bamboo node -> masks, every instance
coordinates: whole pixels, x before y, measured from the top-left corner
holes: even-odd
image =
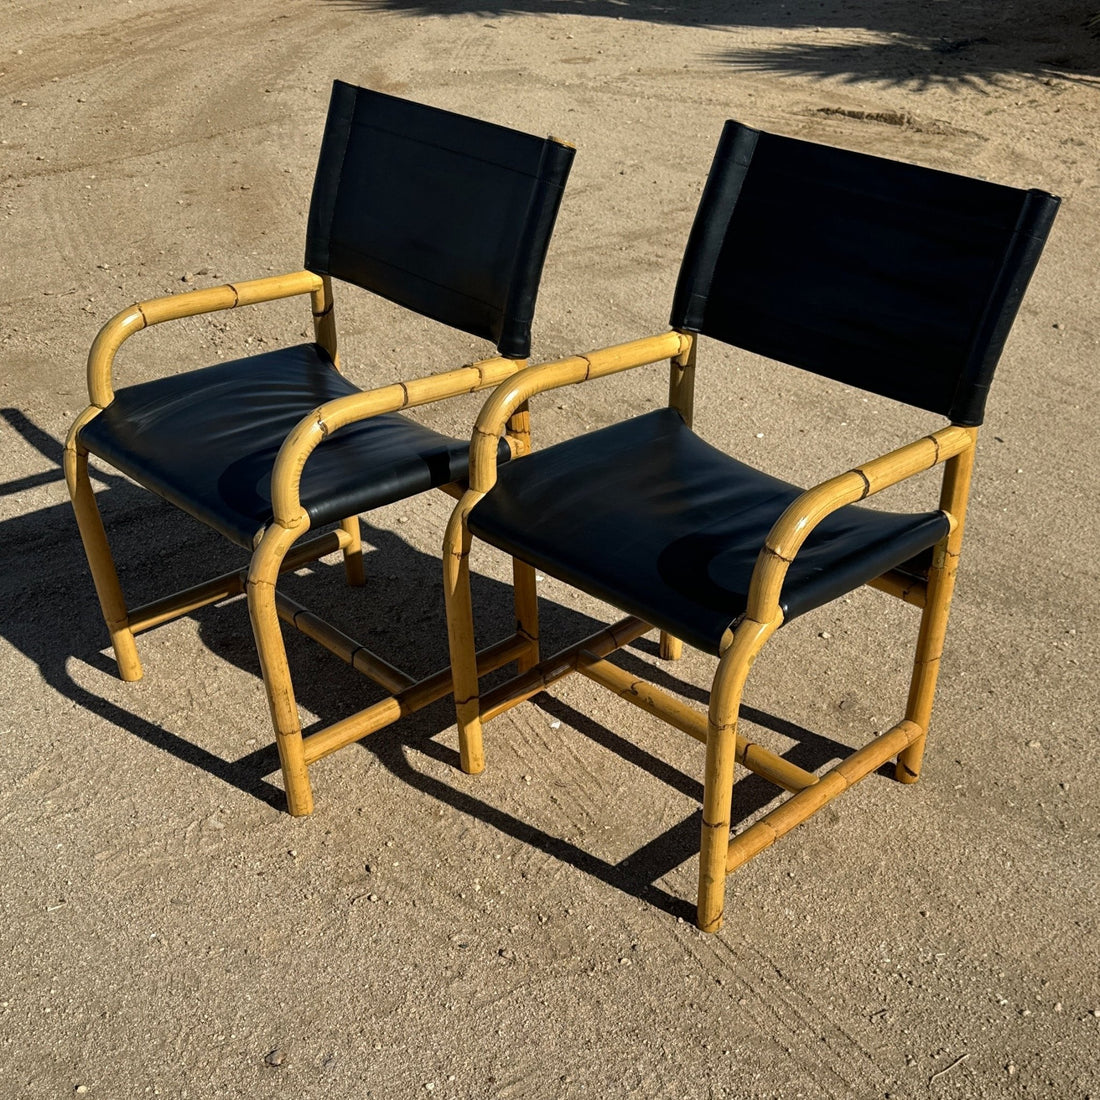
[[[240,302],[240,295],[239,291],[235,285],[228,282],[225,287],[233,292],[234,296],[234,302],[228,308],[232,309],[237,307]]]
[[[863,490],[859,499],[864,499],[871,493],[871,484],[869,479],[861,467],[857,467],[852,472],[856,473],[862,480],[864,484]]]
[[[408,407],[411,400],[409,391],[404,381],[398,383],[399,386],[403,394],[403,399],[401,405],[402,408]]]

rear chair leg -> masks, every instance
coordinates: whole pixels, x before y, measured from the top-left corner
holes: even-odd
[[[341,527],[348,536],[350,540],[344,548],[343,556],[346,578],[348,585],[354,587],[361,587],[365,585],[365,578],[360,525],[358,515],[344,519],[341,523]]]
[[[680,639],[662,630],[660,634],[659,651],[659,655],[662,660],[676,661],[681,659],[683,644]]]
[[[952,527],[945,540],[936,546],[928,579],[905,718],[921,728],[922,734],[898,755],[895,777],[903,783],[914,783],[919,778],[930,720],[961,548],[969,489],[973,468],[977,428],[971,428],[972,445],[946,462],[940,502],[941,508],[952,518]]]
[[[313,812],[313,798],[305,759],[301,726],[275,601],[275,587],[283,558],[297,536],[296,532],[274,524],[267,531],[253,555],[247,583],[248,606],[278,748],[289,812],[295,816],[305,816]]]
[[[64,469],[77,523],[105,622],[109,632],[120,676],[125,681],[139,681],[143,674],[128,616],[128,612],[89,477],[88,452],[78,444],[77,432],[91,417],[86,414],[77,421],[66,443],[64,458]]]
[[[537,580],[536,571],[534,567],[518,559],[513,559],[513,584],[516,625],[517,631],[531,642],[529,649],[517,660],[517,673],[524,673],[539,663],[539,638]]]

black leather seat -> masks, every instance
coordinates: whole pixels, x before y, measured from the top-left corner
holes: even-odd
[[[114,401],[81,432],[80,440],[89,451],[244,548],[252,549],[273,519],[270,477],[278,451],[293,428],[315,407],[361,390],[337,371],[326,351],[317,344],[303,344],[117,390]],[[312,529],[466,478],[469,442],[440,434],[399,413],[381,414],[336,433],[328,444],[314,452],[303,470],[300,493]],[[511,451],[502,442],[498,460],[507,461]]]
[[[727,629],[745,611],[752,574],[768,531],[803,490],[730,458],[692,433],[676,409],[661,409],[541,450],[498,471],[497,484],[469,517],[472,534],[715,656]],[[812,534],[788,572],[781,602],[785,622],[870,581],[938,542],[948,532],[948,519],[941,511],[901,515],[850,505],[830,515]]]

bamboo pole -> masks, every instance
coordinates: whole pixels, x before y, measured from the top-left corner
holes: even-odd
[[[645,365],[686,353],[693,340],[692,335],[674,331],[648,337],[596,351],[527,368],[497,388],[483,407],[476,421],[471,445],[469,482],[471,489],[484,493],[496,482],[497,445],[509,419],[518,408],[538,393]]]
[[[239,595],[245,591],[248,572],[247,568],[226,573],[196,585],[142,605],[132,610],[129,615],[129,626],[136,635],[198,609]],[[346,537],[342,530],[328,532],[295,546],[285,557],[280,567],[280,573],[292,571],[304,564],[341,549]]]
[[[114,399],[111,375],[115,355],[124,341],[142,329],[166,321],[314,292],[321,283],[321,276],[304,270],[299,272],[190,291],[180,294],[140,302],[119,313],[103,326],[93,342],[89,355],[87,381],[91,404],[104,409]]]
[[[281,764],[288,809],[293,816],[304,816],[313,812],[313,799],[304,753],[300,721],[276,607],[275,588],[282,560],[297,536],[308,529],[310,518],[303,512],[294,528],[276,524],[270,525],[253,555],[247,582],[249,611]]]
[[[470,585],[469,558],[472,540],[467,521],[468,514],[484,494],[471,490],[465,493],[452,513],[445,531],[442,549],[445,603],[460,754],[460,767],[468,774],[479,774],[485,767],[479,696],[479,680],[475,655],[476,650]]]
[[[595,658],[584,652],[577,665],[577,672],[612,691],[618,696],[705,744],[707,743],[709,725],[707,715],[687,705],[644,680],[640,680],[608,661]],[[799,791],[818,782],[818,777],[757,744],[748,741],[738,733],[736,737],[736,761],[763,778],[781,788],[791,792]]]
[[[416,681],[316,614],[276,589],[275,596],[276,609],[280,618],[339,657],[349,665],[392,693],[403,691]]]
[[[734,632],[732,643],[719,660],[710,696],[702,821],[701,830],[697,922],[703,932],[716,932],[722,925],[725,893],[725,862],[731,826],[731,807],[737,743],[737,724],[741,699],[747,676],[757,655],[782,621],[780,614],[765,624],[744,617]],[[816,790],[816,782],[805,790]]]
[[[651,630],[652,626],[635,617],[629,616],[614,624],[605,627],[493,689],[482,698],[479,713],[481,722],[486,722],[544,690],[559,680],[577,670],[582,659],[588,656],[601,659]]]
[[[868,586],[875,588],[917,607],[923,608],[925,604],[926,592],[926,582],[895,570],[891,570],[868,582]]]
[[[132,683],[142,678],[142,668],[129,621],[129,616],[89,476],[88,451],[79,444],[79,431],[101,411],[94,406],[87,409],[75,422],[66,442],[64,454],[64,470],[77,524],[121,678]]]
[[[901,782],[912,783],[919,778],[930,720],[961,548],[970,484],[974,463],[977,428],[966,429],[971,444],[946,464],[941,495],[941,507],[954,521],[947,537],[935,549],[927,586],[926,604],[922,615],[906,713],[906,719],[916,725],[921,732],[899,756],[895,775]]]
[[[904,720],[890,730],[879,736],[822,776],[817,784],[796,794],[733,839],[728,845],[725,867],[728,874],[765,849],[796,826],[807,819],[838,795],[897,755],[920,736],[921,729],[913,723]]]
[[[519,657],[518,672],[525,672],[539,662],[539,632],[536,569],[528,563],[513,557],[512,562],[514,607],[517,632],[529,639],[530,647]],[[520,457],[531,452],[531,425],[529,404],[525,401],[511,414],[506,427],[506,435],[515,457]]]
[[[449,665],[404,690],[323,729],[303,738],[305,760],[308,765],[346,745],[370,735],[450,694],[452,689],[452,673]],[[514,634],[477,654],[478,675],[485,675],[513,661],[526,645],[525,640]]]
[[[288,435],[280,448],[273,467],[271,496],[275,521],[283,526],[292,527],[304,513],[301,506],[299,490],[302,470],[309,457],[327,436],[341,428],[384,413],[394,412],[466,393],[475,392],[498,383],[518,370],[523,361],[497,357],[447,372],[344,396],[325,403],[303,418]]]
[[[922,472],[957,455],[972,443],[969,429],[952,425],[830,479],[803,493],[791,503],[774,524],[765,541],[754,569],[748,596],[746,616],[757,621],[768,621],[777,613],[783,583],[790,565],[807,538],[822,520],[844,506],[864,499],[917,473]]]

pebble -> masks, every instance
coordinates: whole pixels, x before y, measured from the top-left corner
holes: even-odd
[[[271,1066],[280,1066],[284,1064],[286,1060],[286,1053],[282,1050],[277,1048],[270,1051],[264,1058],[264,1062]]]
[[[84,1095],[89,1091],[87,1086],[83,1084],[75,1086],[74,1092],[79,1095]]]

